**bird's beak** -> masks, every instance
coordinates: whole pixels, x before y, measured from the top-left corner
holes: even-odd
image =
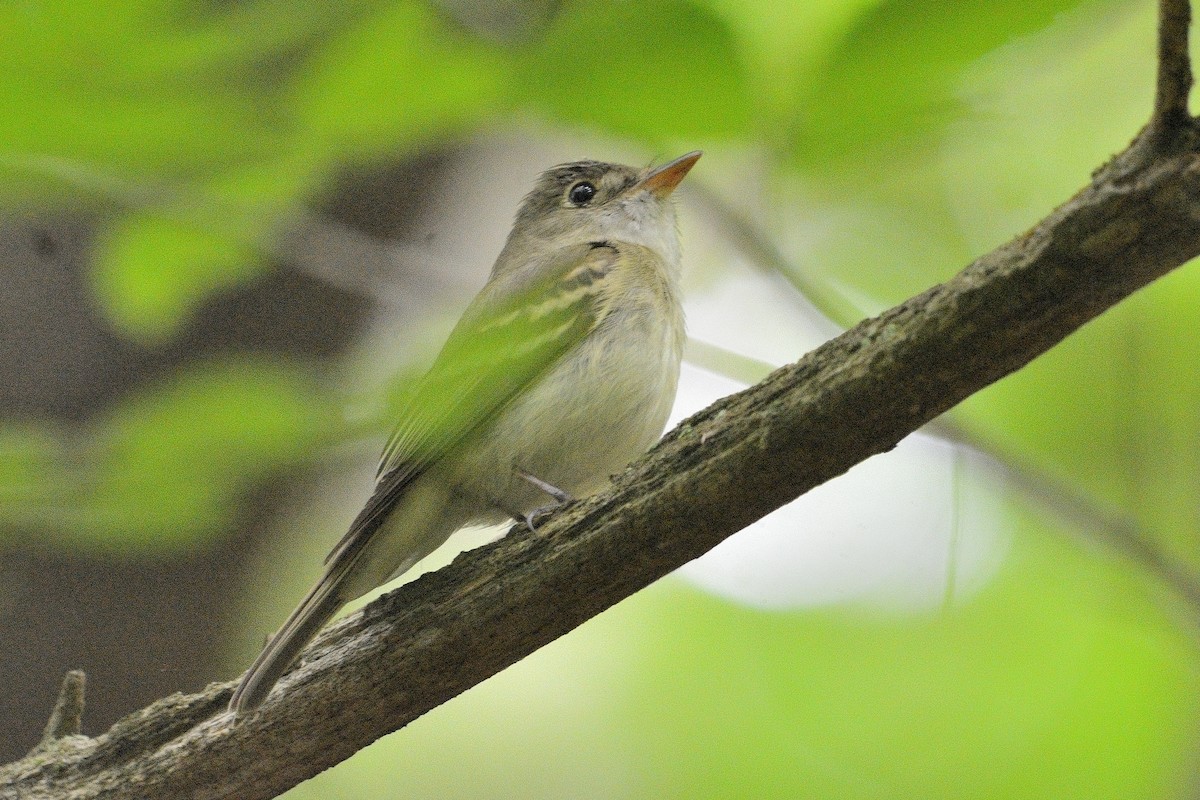
[[[658,198],[663,199],[670,195],[702,155],[702,151],[693,151],[670,162],[654,169],[639,181],[636,188],[648,190]]]

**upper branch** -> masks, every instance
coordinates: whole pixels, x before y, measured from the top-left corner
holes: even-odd
[[[1193,82],[1188,48],[1190,15],[1190,3],[1185,0],[1160,0],[1159,7],[1158,68],[1154,115],[1156,120],[1169,124],[1177,124],[1190,119],[1188,108],[1188,98]]]

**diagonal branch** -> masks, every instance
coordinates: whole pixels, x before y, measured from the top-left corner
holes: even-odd
[[[731,396],[681,424],[653,452],[626,471],[605,494],[575,504],[533,533],[523,531],[459,557],[452,565],[400,588],[326,631],[257,715],[236,726],[224,708],[231,686],[214,685],[194,696],[174,695],[132,715],[94,739],[67,735],[0,769],[0,797],[7,798],[270,798],[336,763],[499,671],[704,552],[744,526],[895,443],[966,397],[1024,365],[1121,299],[1200,253],[1200,135],[1185,106],[1191,75],[1186,63],[1186,3],[1163,0],[1162,59],[1155,118],[1127,150],[1096,173],[1090,185],[1027,233],[973,263],[950,280],[860,324],[742,393]]]

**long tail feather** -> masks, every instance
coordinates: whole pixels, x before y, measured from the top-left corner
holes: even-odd
[[[342,606],[395,576],[405,572],[442,543],[467,520],[467,515],[449,505],[450,493],[446,487],[436,482],[425,484],[413,502],[400,502],[412,494],[414,480],[422,474],[413,468],[388,473],[379,483],[373,495],[327,560],[326,571],[268,643],[241,680],[228,706],[236,715],[244,715],[262,704],[277,681],[291,665],[305,646]]]
[[[348,599],[344,599],[337,589],[343,575],[330,572],[325,574],[288,618],[280,630],[274,635],[243,677],[231,699],[229,709],[240,717],[261,705],[276,682],[291,665],[305,646]]]

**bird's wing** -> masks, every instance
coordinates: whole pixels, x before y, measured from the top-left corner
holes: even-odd
[[[326,559],[327,564],[354,558],[372,537],[415,478],[457,444],[487,422],[597,326],[608,310],[603,278],[617,264],[617,251],[607,243],[595,242],[564,248],[552,254],[545,265],[533,271],[544,277],[500,298],[484,289],[456,326],[428,373],[418,383],[405,404],[400,421],[386,445],[380,461],[375,491],[351,526]]]

